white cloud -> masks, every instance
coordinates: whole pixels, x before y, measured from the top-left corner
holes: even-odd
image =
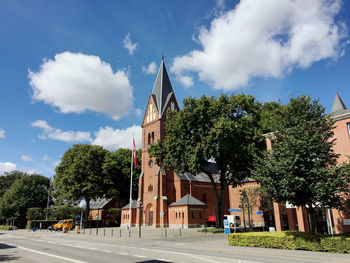
[[[10,172],[11,171],[16,170],[16,164],[9,162],[0,162],[0,175],[2,175],[6,172]]]
[[[51,164],[55,167],[59,165],[61,161],[56,161]]]
[[[201,28],[198,39],[202,47],[202,50],[194,50],[183,56],[176,57],[171,69],[179,78],[190,71],[197,72],[200,80],[212,85],[214,89],[232,90],[247,85],[250,79],[254,77],[282,77],[286,72],[290,72],[295,68],[306,68],[315,62],[330,58],[335,59],[344,54],[344,40],[346,36],[345,23],[335,21],[335,17],[339,12],[341,5],[341,0],[288,0],[284,1],[276,0],[242,0],[234,9],[224,13],[212,21],[209,29]]]
[[[41,101],[58,108],[61,113],[82,113],[88,110],[106,114],[116,120],[129,113],[132,108],[133,100],[133,88],[130,84],[127,72],[119,69],[115,74],[108,63],[104,62],[97,56],[83,54],[79,53],[63,52],[55,56],[54,60],[49,59],[45,59],[38,72],[29,71],[28,77],[32,88],[32,98],[36,101]]]
[[[147,67],[143,66],[142,67],[142,71],[147,74],[155,74],[157,69],[157,66],[156,61],[155,63],[154,61],[150,63]]]
[[[42,160],[47,161],[51,161],[51,159],[48,155],[44,155],[42,159]]]
[[[123,129],[114,129],[108,126],[103,128],[101,127],[98,132],[93,132],[96,137],[92,144],[95,145],[100,145],[109,150],[116,150],[119,148],[132,148],[132,136],[134,135],[136,147],[137,149],[141,148],[142,136],[142,130],[140,126],[134,126]]]
[[[0,138],[4,138],[2,139],[6,138],[5,135],[5,130],[4,129],[0,129]]]
[[[22,161],[28,162],[33,160],[32,157],[26,155],[22,155],[21,158]]]
[[[48,124],[45,120],[38,120],[30,124],[33,127],[37,127],[43,129],[43,133],[38,136],[41,139],[45,139],[49,138],[51,139],[58,140],[66,142],[92,142],[91,134],[90,132],[74,131],[63,131],[59,129],[55,129]]]
[[[189,76],[185,75],[178,75],[176,79],[185,87],[188,88],[192,86],[193,86],[193,78]]]
[[[143,110],[139,108],[135,109],[135,112],[137,116],[141,116],[143,112]]]
[[[138,43],[132,43],[131,36],[129,32],[125,37],[123,41],[123,42],[125,49],[127,49],[130,55],[134,55],[133,54],[137,47]]]

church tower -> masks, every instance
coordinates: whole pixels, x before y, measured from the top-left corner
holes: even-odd
[[[159,226],[163,225],[168,226],[168,204],[167,189],[169,184],[167,182],[168,178],[172,178],[175,174],[171,171],[166,171],[155,164],[155,158],[150,158],[148,152],[148,146],[165,138],[165,124],[167,111],[171,110],[179,111],[179,107],[166,69],[163,56],[153,89],[149,97],[142,125],[142,163],[141,168],[142,172],[139,180],[138,199],[139,204],[142,203],[143,207],[142,215],[141,216],[138,208],[136,225],[140,222],[144,225]]]

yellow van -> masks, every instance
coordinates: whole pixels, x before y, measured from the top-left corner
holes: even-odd
[[[70,219],[65,219],[58,222],[59,223],[54,224],[54,230],[59,231],[57,230],[62,230],[64,226],[68,226],[66,227],[70,230],[74,229],[73,228],[73,221]]]

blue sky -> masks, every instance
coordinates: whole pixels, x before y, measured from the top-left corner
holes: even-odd
[[[51,177],[54,173],[54,169],[64,152],[75,143],[88,143],[101,145],[110,150],[115,150],[121,147],[130,147],[132,134],[134,133],[137,146],[141,144],[140,127],[148,97],[153,87],[162,53],[179,103],[188,96],[199,97],[204,94],[218,96],[222,93],[245,93],[254,95],[260,101],[271,101],[280,99],[282,103],[288,103],[289,97],[307,94],[319,99],[329,113],[336,91],[346,104],[350,105],[350,63],[349,46],[350,8],[349,1],[325,0],[295,1],[265,0],[257,1],[209,0],[87,1],[50,1],[0,0],[0,88],[1,92],[0,115],[0,173],[14,169],[30,172],[35,172]]]

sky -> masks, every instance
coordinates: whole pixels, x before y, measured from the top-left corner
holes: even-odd
[[[350,106],[350,52],[349,47],[350,1],[330,0],[175,0],[151,0],[143,1],[103,0],[48,1],[42,0],[0,0],[0,175],[15,169],[29,173],[38,173],[51,178],[55,173],[55,169],[65,151],[77,143],[100,145],[113,152],[119,148],[131,148],[133,135],[139,149],[141,145],[141,126],[147,102],[163,55],[180,108],[183,98],[242,93],[254,95],[261,102],[280,100],[284,105],[290,98],[304,94],[316,99],[327,108],[326,113],[330,112],[336,91],[345,103]]]

